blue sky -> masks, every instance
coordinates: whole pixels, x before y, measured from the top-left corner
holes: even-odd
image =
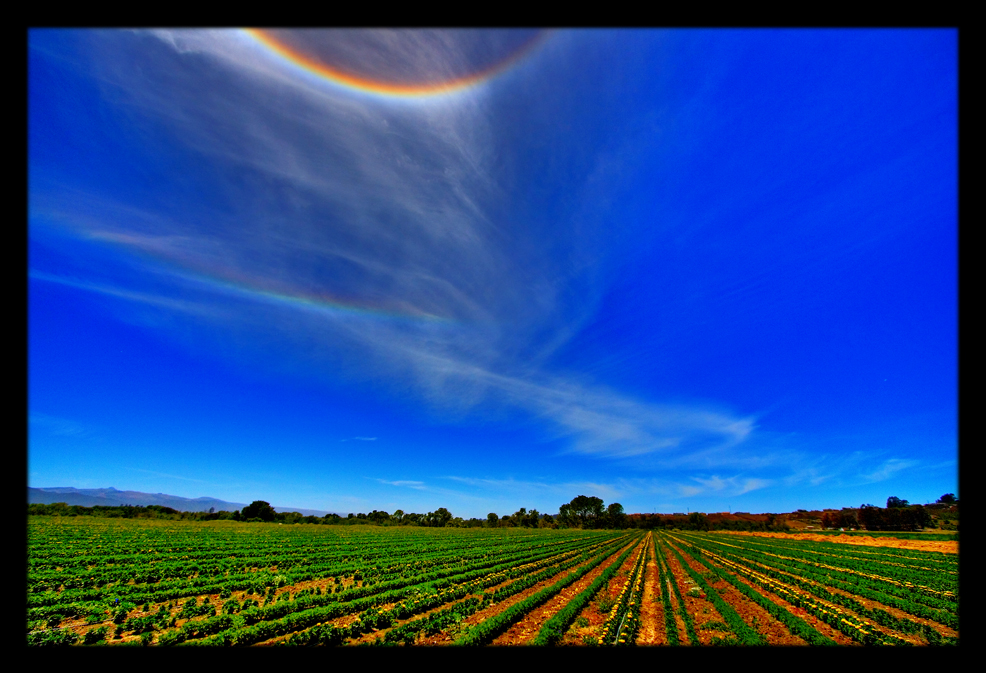
[[[233,30],[33,30],[29,33],[28,480],[30,486],[106,487],[336,511],[427,511],[444,506],[463,518],[525,507],[551,513],[580,493],[622,503],[628,512],[769,511],[882,504],[892,495],[921,503],[958,490],[957,357],[957,31],[951,30],[330,31],[268,34]]]

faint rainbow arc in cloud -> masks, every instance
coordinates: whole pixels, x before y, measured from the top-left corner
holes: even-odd
[[[426,98],[457,93],[478,85],[508,70],[527,55],[548,37],[549,31],[542,31],[508,56],[473,74],[428,84],[401,84],[362,78],[324,64],[268,36],[261,29],[249,28],[242,31],[261,45],[297,67],[342,87],[368,94],[391,98]]]
[[[375,306],[365,300],[345,299],[326,292],[306,293],[284,287],[272,287],[271,283],[232,268],[206,264],[188,257],[182,258],[169,251],[163,250],[147,239],[122,233],[94,230],[89,229],[84,232],[87,237],[117,245],[166,265],[171,273],[186,280],[227,294],[268,304],[277,305],[340,317],[344,316],[416,323],[451,324],[460,322],[453,318],[423,312],[379,305]],[[84,289],[93,289],[74,283],[63,283]],[[55,278],[38,275],[41,280],[55,280]]]
[[[422,313],[401,311],[344,301],[324,293],[312,294],[291,293],[262,287],[253,282],[210,274],[183,272],[181,275],[190,280],[251,300],[340,317],[345,316],[371,319],[394,320],[406,322],[451,323],[456,321],[445,317]]]

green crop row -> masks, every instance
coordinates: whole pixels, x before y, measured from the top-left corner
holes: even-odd
[[[799,617],[777,604],[739,580],[736,576],[714,565],[700,557],[695,557],[696,561],[730,584],[785,625],[791,633],[801,638],[810,645],[823,646],[837,645],[834,641],[819,632]]]
[[[911,592],[904,588],[862,575],[851,573],[837,573],[820,568],[813,563],[790,560],[749,551],[738,553],[736,549],[725,548],[711,538],[691,535],[681,535],[707,547],[711,547],[730,558],[740,558],[755,562],[797,578],[802,578],[864,597],[922,618],[930,619],[954,628],[958,627],[957,604],[950,600],[945,600],[924,594]],[[905,624],[882,610],[875,610],[872,618],[880,623],[905,632],[914,632],[919,627]]]
[[[802,592],[794,591],[788,584],[793,578],[782,575],[778,576],[770,568],[761,568],[755,571],[734,562],[729,564],[729,569],[767,590],[781,596],[790,603],[804,609],[855,640],[866,645],[910,645],[909,641],[881,632],[854,615],[834,606],[821,603],[815,593],[801,586]],[[820,593],[829,594],[821,589]]]
[[[566,587],[573,583],[592,570],[601,563],[609,554],[608,549],[588,563],[573,571],[550,586],[473,627],[454,642],[458,645],[482,645],[490,642],[529,612],[547,601]]]
[[[663,551],[663,544],[656,544],[655,548],[662,581],[675,596],[678,606],[678,613],[682,618],[690,644],[694,646],[700,644],[697,634],[695,630],[693,620],[688,612],[673,573]],[[675,624],[673,631],[677,641],[677,627]]]
[[[706,597],[714,605],[738,639],[739,644],[761,646],[767,644],[762,635],[746,624],[734,609],[719,596],[717,591],[697,572],[688,564],[683,556],[675,546],[668,544],[667,546],[678,559],[680,564],[688,574],[705,593]]]
[[[531,644],[536,645],[554,645],[558,643],[581,611],[604,586],[606,586],[622,565],[634,548],[629,546],[613,563],[609,565],[597,579],[573,599],[561,610],[545,623]]]

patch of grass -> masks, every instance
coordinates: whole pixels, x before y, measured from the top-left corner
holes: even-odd
[[[709,621],[699,627],[701,631],[702,630],[719,630],[729,632],[730,630],[729,626],[723,622],[719,621]]]

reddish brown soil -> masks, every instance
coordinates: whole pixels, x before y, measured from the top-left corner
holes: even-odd
[[[627,578],[632,571],[636,560],[636,552],[632,552],[627,558],[613,577],[598,593],[594,599],[582,610],[563,638],[560,644],[581,646],[586,644],[586,639],[595,639],[609,616],[609,607],[619,594]],[[580,622],[587,624],[580,627]]]
[[[748,586],[753,590],[801,619],[825,636],[840,645],[852,646],[860,644],[801,608],[793,605],[773,593],[768,591],[737,574],[732,573],[740,582]]]
[[[452,632],[444,631],[420,640],[415,644],[428,645],[450,645],[458,635],[465,629],[501,612],[513,605],[524,600],[535,593],[559,580],[570,572],[571,568],[559,572],[553,575],[546,580],[517,594],[511,596],[472,615],[465,619]]]
[[[733,608],[744,622],[763,636],[769,645],[790,646],[805,646],[809,644],[801,638],[791,633],[787,627],[759,605],[748,598],[732,585],[724,580],[710,574],[707,568],[697,561],[684,549],[678,548],[679,552],[684,556],[693,570],[702,573],[708,583],[729,606]]]
[[[911,615],[903,611],[834,587],[826,587],[830,592],[851,597],[867,608],[883,610],[898,618],[908,619],[915,622],[931,626],[943,636],[950,637],[958,637],[958,632],[949,627],[930,620]],[[895,635],[918,645],[927,645],[927,639],[921,634],[905,634],[882,627],[877,627],[886,632]]]
[[[728,638],[732,634],[727,628],[713,628],[712,622],[724,623],[723,617],[706,597],[704,592],[699,588],[698,595],[688,595],[689,590],[698,587],[682,567],[676,555],[669,550],[664,553],[666,559],[677,584],[687,611],[691,617],[700,645],[710,645],[713,638]],[[688,642],[687,633],[682,642]]]
[[[852,597],[866,607],[883,609],[898,617],[904,617],[932,625],[943,635],[958,636],[957,632],[942,625],[926,620],[913,617],[900,611],[851,593],[805,578],[780,570],[783,575],[790,575],[808,583],[822,586],[828,591]],[[878,624],[871,619],[860,615],[844,606],[837,606],[825,600],[815,597],[819,603],[830,608],[840,610],[866,624],[875,630],[887,634],[892,635],[907,641],[914,645],[928,645],[927,641],[922,635],[902,633]],[[829,627],[819,620],[808,619],[807,613],[797,608],[792,608],[792,613],[804,619],[822,633],[841,644],[858,644],[843,634]],[[771,595],[754,585],[754,589],[765,595]],[[778,604],[789,607],[784,601],[776,600]],[[740,576],[741,581],[746,581]],[[798,591],[793,586],[792,590]]]
[[[886,547],[958,554],[958,541],[908,540],[897,539],[892,537],[881,537],[838,535],[824,535],[805,533],[794,535],[783,533],[759,532],[715,531],[716,535],[739,535],[759,537],[776,537],[791,540],[798,540],[803,539],[822,542],[830,542],[844,544],[877,547]]]
[[[647,537],[646,542],[651,551],[645,571],[644,588],[640,613],[640,630],[636,641],[636,645],[663,645],[668,643],[664,617],[664,610],[657,562],[655,554],[653,535]]]
[[[625,548],[625,546],[606,559],[588,574],[565,589],[542,606],[533,610],[504,633],[493,641],[492,645],[516,645],[523,644],[534,638],[538,633],[543,624],[547,621],[598,578],[611,563],[615,561]],[[630,554],[628,558],[636,559],[636,551]]]
[[[931,626],[944,636],[957,637],[958,632],[945,625],[925,619],[910,615],[900,610],[849,592],[817,582],[807,578],[798,578],[811,584],[824,586],[829,592],[851,597],[867,608],[883,610],[898,618],[904,618]],[[903,633],[878,624],[866,617],[861,616],[842,606],[844,611],[854,615],[862,621],[870,625],[875,629],[884,633],[890,634],[908,641],[915,645],[928,645],[927,640],[923,635]]]

